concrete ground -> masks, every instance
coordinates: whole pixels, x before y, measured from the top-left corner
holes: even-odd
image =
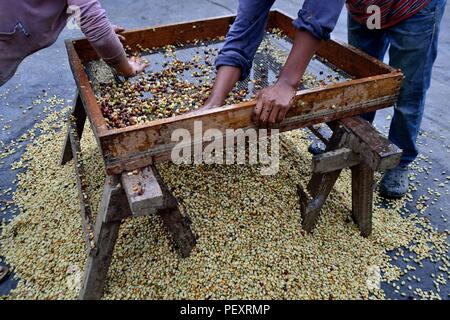
[[[7,84],[0,88],[0,130],[0,146],[19,137],[35,124],[36,118],[43,113],[41,107],[28,108],[34,100],[46,91],[51,95],[66,99],[72,99],[75,91],[75,86],[68,62],[63,40],[69,38],[78,37],[82,34],[76,30],[65,29],[54,45],[27,58],[21,65],[17,73]],[[427,160],[419,160],[419,165],[428,167],[428,173],[418,173],[416,183],[418,190],[415,194],[416,198],[426,192],[428,187],[435,190],[450,174],[450,143],[448,139],[450,135],[450,119],[448,115],[450,92],[450,34],[445,30],[450,30],[450,13],[447,7],[442,26],[439,55],[434,68],[432,83],[428,96],[420,141],[422,154],[428,156]],[[122,25],[127,28],[135,28],[204,18],[235,13],[238,0],[190,0],[178,1],[172,0],[160,1],[120,1],[104,0],[102,3],[113,23]],[[450,219],[450,203],[448,195],[443,190],[442,195],[425,213],[435,227],[441,230],[449,229]],[[10,201],[10,192],[2,196],[2,192],[9,188],[14,188],[12,182],[15,178],[15,172],[10,171],[10,164],[20,158],[21,152],[0,161],[0,201]],[[293,0],[278,0],[274,6],[295,17],[302,1]],[[429,290],[434,288],[429,274],[436,271],[438,266],[428,262],[419,274],[423,280],[423,290]],[[346,41],[346,14],[344,9],[332,38]],[[386,130],[388,123],[387,116],[392,110],[385,110],[378,115],[376,122],[379,129]],[[0,284],[0,295],[6,295],[16,285],[10,276]],[[409,298],[397,295],[391,287],[385,287],[388,298]],[[441,296],[448,299],[449,287],[442,289]],[[9,219],[13,215],[12,211],[0,216],[1,219]]]

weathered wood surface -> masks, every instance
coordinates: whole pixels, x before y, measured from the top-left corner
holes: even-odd
[[[313,156],[312,163],[312,173],[328,173],[334,171],[339,170],[357,165],[361,162],[360,156],[354,153],[351,149],[347,148],[340,148],[335,150],[323,153],[323,154]]]
[[[298,192],[300,200],[302,219],[302,228],[308,232],[312,232],[312,230],[316,224],[322,208],[334,186],[341,172],[341,170],[331,172],[322,174],[323,173],[314,173],[307,187],[307,192],[299,187]]]
[[[126,204],[117,208],[117,201],[112,199],[117,195],[117,178],[108,176],[106,180],[103,194],[96,220],[94,235],[94,241],[97,249],[92,254],[88,255],[82,286],[80,293],[80,299],[87,300],[91,300],[100,299],[103,294],[105,282],[111,262],[115,244],[118,236],[120,225],[120,221],[111,221],[110,216],[115,215],[115,211],[124,208]]]
[[[387,169],[395,167],[399,164],[402,152],[399,148],[392,143],[373,126],[371,124],[359,117],[354,117],[339,120],[340,124],[346,132],[341,145],[346,147],[332,151],[313,157],[313,172],[322,173],[330,172],[336,169],[354,166],[361,162],[366,163],[372,171],[383,171]],[[322,135],[322,140],[327,144],[327,139],[316,129],[310,128],[314,134]]]
[[[178,143],[172,141],[172,132],[177,129],[187,129],[194,139],[194,122],[202,122],[203,131],[212,128],[217,129],[224,133],[228,129],[250,128],[255,127],[251,119],[252,111],[256,102],[250,102],[208,110],[198,114],[187,114],[167,119],[156,120],[149,124],[144,124],[121,129],[111,130],[106,134],[99,136],[100,143],[105,156],[107,172],[111,174],[116,174],[126,170],[132,170],[140,166],[147,165],[159,159],[168,159],[173,148]],[[286,119],[279,127],[280,131],[291,130],[353,116],[387,107],[395,103],[400,85],[399,78],[389,75],[383,75],[367,79],[356,80],[351,83],[342,83],[319,89],[304,90],[297,93],[295,106],[289,111]],[[194,140],[193,143],[199,142]]]
[[[382,134],[366,121],[359,117],[341,119],[340,122],[351,134],[347,135],[347,138],[345,144],[361,157],[370,168],[375,171],[383,171],[387,169],[395,167],[399,164],[402,152],[397,146],[392,143]]]
[[[89,199],[87,193],[87,185],[86,174],[80,157],[81,151],[80,140],[78,134],[78,128],[73,114],[68,117],[68,135],[64,149],[65,151],[68,145],[70,146],[71,150],[70,154],[74,160],[75,166],[75,172],[80,204],[80,215],[81,213],[83,231],[86,244],[86,250],[89,254],[96,249],[94,249],[94,232],[92,211],[89,203]],[[66,151],[63,152],[64,155]]]
[[[255,101],[215,109],[198,114],[183,115],[168,119],[157,120],[150,123],[119,129],[108,130],[104,119],[101,113],[82,63],[97,58],[95,53],[87,41],[82,39],[66,42],[69,60],[84,105],[103,153],[108,174],[118,174],[124,171],[129,171],[152,164],[156,161],[170,159],[170,153],[175,143],[171,141],[171,133],[178,128],[185,128],[192,133],[194,121],[203,121],[204,130],[211,128],[222,130],[252,127],[251,114]],[[295,99],[297,107],[293,107],[288,114],[286,120],[280,127],[281,131],[290,130],[352,116],[390,106],[396,101],[402,79],[401,73],[347,45],[340,44],[330,40],[322,43],[318,55],[353,76],[360,78],[343,83],[329,85],[323,88],[300,91]],[[207,39],[225,35],[234,17],[229,16],[205,20],[130,31],[126,33],[128,45],[137,48],[138,43],[144,47],[155,47],[200,39]],[[277,27],[285,31],[289,36],[293,36],[292,18],[276,11],[270,14],[269,27]]]
[[[352,218],[359,227],[362,236],[367,237],[372,233],[373,194],[374,190],[374,170],[383,170],[394,167],[399,163],[402,152],[386,138],[377,131],[371,124],[359,117],[343,119],[335,123],[330,123],[329,126],[334,130],[331,138],[322,137],[327,146],[326,153],[314,156],[312,161],[313,175],[306,189],[298,188],[304,230],[311,232],[317,221],[321,210],[339,175],[344,168],[350,168],[352,172]],[[319,132],[313,128],[312,132]]]
[[[181,257],[185,258],[189,256],[193,248],[196,244],[196,237],[190,228],[191,222],[190,218],[186,215],[182,214],[179,209],[179,202],[172,194],[163,181],[157,170],[153,166],[153,171],[164,196],[164,208],[160,209],[157,211],[161,218],[164,226],[171,236],[171,240],[173,244],[178,251]]]
[[[107,274],[110,266],[115,245],[122,220],[137,215],[131,210],[130,205],[137,204],[136,199],[130,199],[126,194],[125,189],[129,188],[128,183],[134,183],[124,176],[107,176],[100,206],[98,212],[91,242],[93,249],[88,254],[82,286],[80,293],[80,299],[100,299],[103,294]],[[161,218],[164,226],[169,233],[174,246],[178,251],[181,257],[188,257],[196,242],[196,237],[191,231],[189,218],[182,215],[178,207],[178,201],[170,192],[154,168],[148,167],[140,174],[136,176],[134,180],[152,184],[158,191],[159,196],[155,198],[155,193],[146,193],[147,198],[142,200],[145,205],[151,205],[145,200],[150,200],[156,208],[146,207],[150,210],[144,210],[144,206],[137,206],[142,214],[149,214],[155,211]],[[127,186],[124,190],[123,180]]]
[[[155,176],[151,166],[131,172],[126,172],[121,175],[121,181],[129,202],[133,215],[138,216],[147,215],[156,213],[157,209],[160,209],[164,207],[164,197],[160,186]]]
[[[142,48],[147,49],[157,48],[165,46],[204,40],[210,40],[214,38],[226,35],[230,26],[236,17],[232,15],[224,16],[194,21],[184,22],[130,30],[126,30],[123,34],[126,38],[126,44],[133,51],[141,51]],[[84,63],[88,61],[98,59],[98,55],[87,40],[84,38],[70,40],[75,46],[74,48],[78,54],[80,59]]]
[[[109,193],[109,211],[107,216],[105,222],[114,222],[121,221],[124,219],[129,218],[133,216],[128,199],[126,195],[121,182],[120,176],[107,176],[106,178],[108,182],[105,186],[107,185],[109,190],[108,195]]]
[[[325,173],[313,173],[308,185],[305,190],[298,185],[298,192],[300,202],[302,221],[302,228],[310,233],[316,224],[322,208],[334,186],[342,170],[337,170]],[[333,132],[333,134],[327,146],[326,152],[330,152],[335,150],[340,147],[344,138],[345,132],[341,127]]]
[[[65,43],[69,62],[80,97],[96,138],[98,137],[100,133],[107,131],[107,127],[106,122],[101,112],[100,106],[98,104],[93,89],[78,53],[75,49],[74,45],[74,41],[66,40]]]
[[[166,230],[170,233],[172,242],[175,248],[183,259],[189,256],[193,248],[196,244],[196,236],[192,233],[190,225],[191,225],[191,221],[185,216],[181,214],[178,208],[158,209],[158,213],[161,217],[164,226]]]
[[[395,167],[399,164],[402,153],[402,151],[386,137],[377,130],[374,126],[358,116],[356,117],[341,119],[334,123],[327,123],[331,130],[335,129],[337,125],[342,126],[346,132],[342,145],[354,152],[353,159],[360,158],[361,161],[365,161],[374,171],[383,171],[387,169]],[[308,129],[326,145],[329,143],[328,133],[322,128],[308,127]],[[329,171],[325,167],[329,157],[313,157],[313,167],[319,166],[319,161],[324,164],[314,170],[321,172]],[[339,156],[341,157],[345,156],[345,152]]]
[[[372,230],[373,195],[374,191],[374,172],[372,168],[363,162],[358,165],[351,168],[352,174],[352,215],[353,219],[360,229],[361,234],[363,237],[367,237],[371,234]]]
[[[191,223],[190,218],[180,212],[178,200],[173,195],[162,179],[157,170],[154,166],[149,166],[131,174],[123,173],[120,179],[117,178],[117,187],[116,204],[112,203],[110,216],[120,219],[131,217],[155,214],[160,216],[174,246],[178,251],[181,257],[187,257],[196,243],[196,237],[190,227]],[[136,194],[136,186],[143,186],[144,188],[142,195]],[[128,210],[117,210],[117,207],[126,206]]]

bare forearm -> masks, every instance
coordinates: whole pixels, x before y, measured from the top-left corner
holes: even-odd
[[[302,31],[297,31],[295,35],[293,46],[286,62],[281,72],[277,83],[284,85],[288,85],[296,89],[298,88],[306,69],[312,57],[320,45],[320,41],[308,32]]]
[[[230,66],[221,66],[218,70],[212,91],[206,105],[211,106],[221,106],[224,102],[226,98],[231,91],[234,87],[236,83],[239,79],[241,74],[241,69],[236,67]]]
[[[301,31],[297,31],[295,37],[292,49],[276,84],[260,91],[257,97],[257,102],[252,117],[253,121],[258,125],[264,127],[273,127],[275,123],[281,123],[285,118],[291,106],[292,100],[295,96],[296,92],[301,81],[304,73],[312,57],[318,48],[320,41],[308,32]]]
[[[131,75],[133,72],[132,68],[125,54],[124,52],[124,54],[117,58],[115,62],[114,60],[114,63],[111,63],[110,66],[114,68],[120,75],[127,76]]]

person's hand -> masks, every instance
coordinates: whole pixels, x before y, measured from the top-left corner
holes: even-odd
[[[296,89],[288,84],[278,83],[274,85],[266,88],[260,91],[257,95],[257,102],[252,115],[252,119],[255,124],[261,127],[265,127],[272,128],[274,125],[282,122],[291,106],[294,97],[296,93]]]
[[[114,25],[112,26],[114,31],[118,37],[122,44],[124,44],[126,42],[126,38],[120,33],[122,33],[126,30],[121,26]]]
[[[241,74],[241,70],[237,67],[227,66],[222,66],[218,69],[217,73],[212,90],[205,104],[201,107],[195,110],[191,111],[191,113],[200,113],[204,111],[223,106],[227,97],[229,93],[233,88],[239,79]]]
[[[147,66],[148,68],[148,63],[144,62],[144,60],[138,57],[133,56],[127,59],[124,55],[120,62],[117,65],[113,66],[116,70],[118,74],[127,78],[133,77],[140,73],[144,71]],[[126,38],[121,34],[126,30],[122,26],[112,25],[112,27],[122,44],[126,43]]]
[[[149,64],[145,62],[142,58],[134,56],[133,56],[127,59],[127,66],[124,70],[120,72],[120,76],[121,75],[127,78],[133,77],[144,71],[146,67],[148,67]]]
[[[196,114],[200,113],[204,111],[220,107],[225,103],[223,101],[215,100],[214,97],[210,97],[206,102],[204,105],[197,109],[195,109],[189,112],[189,113]]]

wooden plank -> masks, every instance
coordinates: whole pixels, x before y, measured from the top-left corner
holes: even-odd
[[[146,27],[145,28],[126,30],[123,34],[126,38],[126,45],[133,51],[141,51],[141,48],[157,48],[169,45],[191,42],[197,40],[210,40],[217,37],[226,35],[235,18],[233,15],[214,17],[214,18],[163,25]],[[92,60],[98,59],[98,55],[87,40],[83,38],[72,40],[79,57],[83,63]]]
[[[105,222],[119,222],[125,219],[133,216],[127,197],[121,183],[120,176],[114,175],[116,176],[107,176],[105,181],[109,181],[108,185],[109,193],[109,203],[108,214],[105,219]],[[103,210],[100,207],[99,210]]]
[[[174,246],[178,251],[181,257],[185,258],[189,256],[193,248],[196,244],[196,240],[197,238],[192,231],[190,226],[191,222],[190,218],[186,215],[182,214],[179,209],[179,202],[172,194],[162,179],[157,170],[153,166],[153,171],[164,195],[164,208],[158,210],[158,212],[165,228],[171,236],[171,240]]]
[[[73,109],[70,116],[72,116],[75,122],[77,134],[79,139],[81,139],[86,119],[86,114],[79,94],[77,89],[75,96]],[[69,161],[73,159],[72,149],[70,139],[70,131],[72,126],[68,125],[67,132],[65,140],[61,157],[60,164],[63,165]]]
[[[339,69],[344,71],[355,78],[362,78],[374,76],[382,74],[394,73],[399,71],[368,55],[362,51],[343,42],[329,40],[321,42],[321,46],[317,50],[316,54],[327,62],[331,64]]]
[[[96,252],[88,256],[84,274],[84,278],[80,295],[80,299],[87,300],[91,300],[100,299],[103,294],[106,277],[111,262],[115,244],[118,236],[120,225],[120,221],[108,222],[108,217],[111,213],[111,209],[114,209],[111,202],[114,193],[113,191],[116,185],[114,178],[108,176],[106,180],[102,199],[96,220],[95,229],[95,234]]]
[[[251,119],[252,111],[256,102],[252,101],[246,103],[207,110],[201,113],[186,114],[171,118],[158,120],[145,124],[119,129],[110,130],[99,136],[101,145],[105,158],[107,173],[112,174],[118,174],[125,170],[131,170],[135,169],[130,163],[134,161],[142,166],[140,159],[162,158],[167,159],[172,149],[178,143],[172,141],[172,132],[177,129],[185,129],[189,131],[194,139],[194,123],[200,121],[205,131],[211,128],[218,129],[224,133],[228,129],[235,129],[255,127]],[[383,75],[367,79],[356,80],[351,82],[335,84],[325,88],[300,91],[297,95],[295,106],[289,111],[286,119],[279,127],[280,131],[293,130],[319,123],[328,122],[377,110],[381,108],[390,106],[396,101],[401,82],[397,76]]]
[[[174,208],[172,209],[168,208],[158,210],[158,213],[161,217],[164,226],[171,236],[172,243],[182,258],[188,257],[196,243],[196,238],[192,232],[190,227],[191,221],[185,216],[181,214],[178,208]]]
[[[328,153],[313,157],[313,172],[324,173],[332,171],[336,169],[345,167],[346,160],[348,161],[346,167],[351,167],[362,161],[366,163],[375,171],[382,171],[397,166],[400,160],[402,153],[400,149],[393,144],[371,124],[359,117],[340,119],[339,122],[348,133],[342,143],[346,150],[336,150]],[[316,129],[310,128],[316,135],[321,134]],[[334,161],[333,156],[338,156]],[[325,137],[323,140],[328,141]],[[348,149],[352,150],[349,153]]]
[[[70,40],[66,40],[65,43],[69,62],[82,102],[91,124],[95,137],[98,137],[100,133],[104,132],[107,128],[106,122],[101,112],[100,106],[98,104],[92,87],[83,65],[74,46],[74,42]]]
[[[299,196],[302,220],[302,228],[308,232],[312,232],[312,230],[316,224],[322,208],[335,184],[342,170],[338,170],[326,173],[313,173],[306,190],[305,190],[300,186],[297,187],[297,191]],[[326,152],[329,152],[339,148],[342,142],[345,138],[345,132],[342,128],[334,131],[326,150]]]
[[[354,153],[351,149],[347,148],[342,148],[335,150],[331,151],[318,155],[314,156],[312,160],[312,173],[328,173],[333,171],[340,170],[357,165],[361,162],[360,156]]]
[[[152,214],[156,213],[157,209],[162,209],[164,206],[164,199],[162,191],[150,165],[146,167],[132,172],[126,172],[121,175],[122,186],[128,199],[128,203],[130,204],[131,210],[134,216],[139,216]]]
[[[68,120],[68,130],[69,138],[75,165],[75,173],[79,196],[80,206],[80,210],[84,235],[86,244],[86,251],[90,254],[95,251],[94,230],[92,213],[87,192],[87,181],[81,157],[80,159],[81,151],[80,142],[77,131],[77,127],[72,116],[70,116]]]
[[[308,185],[307,190],[309,191],[305,191],[300,188],[298,190],[300,201],[302,217],[302,228],[308,232],[312,232],[312,230],[316,224],[322,208],[324,204],[335,184],[342,170],[338,170],[336,171],[323,174],[319,173],[314,173]]]
[[[367,237],[371,234],[372,230],[373,193],[374,191],[374,171],[366,164],[362,163],[350,169],[352,170],[352,216],[355,222],[359,226],[362,237]]]
[[[400,162],[402,151],[371,125],[366,121],[359,117],[352,117],[354,118],[341,119],[340,121],[352,134],[347,137],[346,145],[361,156],[365,163],[369,165],[372,170],[377,171],[382,171],[397,166]]]

